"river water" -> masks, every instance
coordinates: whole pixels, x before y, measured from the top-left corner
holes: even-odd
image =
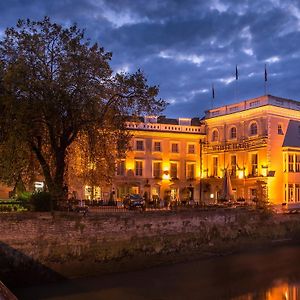
[[[223,299],[246,300],[300,300],[300,245],[298,246],[284,246],[257,251],[207,259],[203,260],[151,268],[141,271],[113,274],[92,278],[77,279],[64,282],[21,289],[14,291],[19,299],[83,300],[102,299],[109,300],[113,299],[132,300],[195,299]]]

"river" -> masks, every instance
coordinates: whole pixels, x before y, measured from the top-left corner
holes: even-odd
[[[54,284],[50,284],[19,289],[14,291],[19,299],[84,300],[100,299],[111,300],[117,299],[132,300],[195,299],[205,300],[209,299],[260,300],[300,300],[300,246],[282,246],[279,247],[219,257],[165,266],[154,267],[145,270],[125,273],[111,274],[98,277],[71,280]]]

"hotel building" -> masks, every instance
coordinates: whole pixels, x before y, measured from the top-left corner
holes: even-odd
[[[232,189],[233,199],[253,203],[253,200],[264,200],[276,204],[287,202],[300,202],[300,102],[288,99],[267,95],[260,97],[207,110],[203,119],[195,118],[187,118],[171,119],[163,116],[157,117],[146,117],[140,118],[139,122],[128,122],[127,127],[133,135],[130,147],[125,159],[117,162],[116,169],[116,174],[112,185],[97,187],[87,186],[83,184],[75,189],[79,199],[108,199],[112,190],[116,198],[121,199],[128,193],[144,195],[146,191],[149,197],[163,198],[168,195],[175,200],[194,200],[195,202],[214,203],[221,200],[222,196],[225,172],[230,178]],[[0,198],[8,198],[8,189],[0,186]],[[70,186],[69,191],[74,190]]]
[[[256,199],[265,200],[275,204],[286,202],[300,202],[300,102],[267,95],[261,97],[208,110],[205,114],[206,134],[206,141],[204,145],[202,184],[202,200],[206,202],[219,200],[221,195],[223,178],[226,170],[229,172],[235,199],[244,199],[251,202]]]
[[[116,175],[111,188],[115,191],[117,199],[122,199],[127,193],[144,195],[146,191],[149,198],[158,198],[162,199],[168,194],[172,200],[190,200],[199,201],[200,197],[200,178],[201,170],[199,155],[200,157],[200,141],[205,139],[205,128],[198,118],[186,118],[172,119],[162,116],[158,117],[146,117],[140,118],[139,122],[128,122],[127,127],[133,136],[126,158],[117,162],[116,169]],[[97,195],[102,198],[108,198],[108,191],[98,186]],[[91,187],[86,187],[84,198],[90,198],[92,189]],[[104,193],[104,197],[99,196]]]

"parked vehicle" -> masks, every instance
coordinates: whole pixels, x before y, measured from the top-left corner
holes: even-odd
[[[137,194],[127,194],[123,200],[124,207],[128,209],[144,209],[145,207],[145,202],[142,196],[141,196]]]

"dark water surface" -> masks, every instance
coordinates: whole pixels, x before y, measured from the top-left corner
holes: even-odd
[[[249,253],[245,253],[190,262],[152,268],[140,271],[107,275],[95,278],[88,278],[72,280],[64,282],[33,287],[12,291],[21,299],[68,299],[72,300],[95,299],[120,299],[124,300],[149,299],[153,300],[172,299],[205,299],[266,300],[293,300],[300,299],[300,245],[295,246],[285,246],[261,250]]]

